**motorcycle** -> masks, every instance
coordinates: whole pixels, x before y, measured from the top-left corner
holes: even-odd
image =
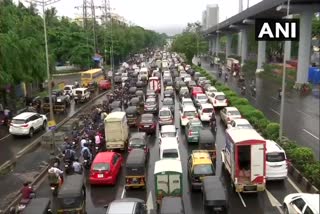
[[[89,168],[90,170],[91,162],[89,158],[87,158],[83,160],[83,164],[84,168],[88,170]]]
[[[68,174],[72,174],[73,172],[72,161],[70,160],[65,160],[64,165],[65,169],[65,173]]]

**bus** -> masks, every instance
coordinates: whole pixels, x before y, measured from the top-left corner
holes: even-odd
[[[88,83],[97,83],[97,84],[102,80],[104,80],[104,74],[101,68],[95,68],[97,69],[86,70],[88,71],[81,72],[81,82],[82,86],[86,87],[90,84]]]

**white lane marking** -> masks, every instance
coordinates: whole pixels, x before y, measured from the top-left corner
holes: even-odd
[[[316,139],[319,140],[319,137],[318,137],[305,129],[302,129],[302,130],[310,135]]]
[[[0,141],[4,139],[5,139],[11,135],[12,134],[9,134],[0,139]]]
[[[268,198],[270,202],[273,207],[280,207],[281,205],[281,203],[273,196],[271,192],[270,193],[267,189],[265,190]]]
[[[287,180],[298,193],[302,193],[301,189],[288,177]]]
[[[123,186],[122,194],[121,195],[121,199],[123,199],[125,195],[126,191],[125,186]]]
[[[284,214],[284,213],[281,207],[278,206],[276,207],[280,214]]]
[[[280,113],[275,110],[271,108],[270,109],[270,110],[279,116],[280,116]]]
[[[148,212],[148,214],[152,213],[151,212],[152,209],[153,211],[154,207],[152,193],[150,190],[149,192],[146,204]]]
[[[237,192],[240,199],[244,207],[246,208],[246,205],[244,200],[239,192]]]

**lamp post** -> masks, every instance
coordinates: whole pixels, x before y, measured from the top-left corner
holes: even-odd
[[[291,44],[287,41],[285,41],[284,44],[283,65],[282,80],[281,103],[280,110],[280,120],[279,125],[280,123],[279,132],[279,137],[280,141],[282,141],[283,135],[283,130],[284,114],[285,96],[286,75],[286,57],[287,59],[286,53],[287,55],[286,50],[285,52],[287,46]],[[289,17],[290,5],[290,0],[288,0],[287,5],[287,12],[286,16],[287,18]]]
[[[48,88],[49,106],[49,115],[50,119],[48,124],[50,129],[50,125],[52,129],[51,131],[52,135],[51,143],[53,152],[55,152],[55,148],[54,131],[55,122],[53,109],[52,96],[52,85],[50,72],[49,57],[48,45],[47,32],[46,20],[45,9],[46,6],[53,4],[61,0],[25,0],[30,3],[34,3],[38,4],[42,6],[43,18],[43,26],[44,34],[45,46],[46,66],[46,70],[48,82]]]

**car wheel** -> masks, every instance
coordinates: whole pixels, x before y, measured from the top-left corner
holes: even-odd
[[[34,133],[34,132],[33,128],[30,128],[29,133],[29,137],[32,138]]]
[[[45,120],[42,125],[42,129],[45,130],[46,130],[47,126],[47,122]]]

